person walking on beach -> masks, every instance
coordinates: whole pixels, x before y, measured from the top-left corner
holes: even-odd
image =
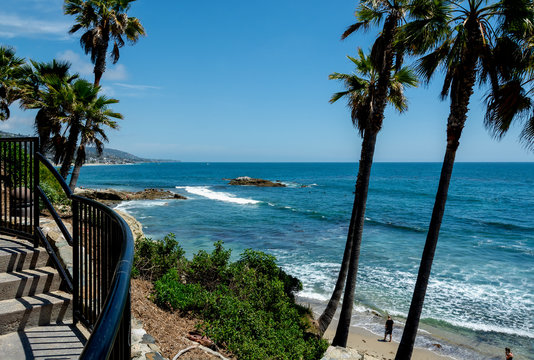
[[[386,340],[387,335],[389,335],[389,342],[393,341],[392,340],[392,335],[393,325],[394,323],[390,316],[388,316],[388,319],[385,324],[385,330],[384,341],[386,341]]]
[[[505,352],[506,358],[504,359],[509,360],[513,360],[513,354],[510,348],[505,348]]]

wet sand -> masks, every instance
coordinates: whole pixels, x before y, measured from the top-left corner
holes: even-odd
[[[347,346],[374,358],[382,360],[394,360],[399,343],[394,341],[390,342],[383,342],[383,337],[375,334],[365,329],[351,326]],[[415,348],[413,353],[412,360],[450,360],[454,358],[439,355],[429,350],[419,348]],[[325,333],[324,337],[330,341],[333,339],[337,325],[337,321],[333,321]],[[401,331],[399,328],[397,331]]]

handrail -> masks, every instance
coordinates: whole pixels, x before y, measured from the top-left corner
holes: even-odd
[[[36,153],[36,158],[49,170],[56,179],[61,186],[68,198],[70,198],[74,195],[72,191],[65,181],[57,171],[55,167],[48,161],[44,155],[39,152]]]
[[[67,196],[72,202],[74,220],[73,225],[74,234],[72,239],[62,221],[44,193],[41,188],[37,186],[38,192],[69,244],[73,246],[74,270],[74,277],[73,282],[68,274],[64,275],[65,271],[61,272],[69,287],[73,287],[74,302],[76,307],[79,296],[89,284],[80,283],[80,277],[84,269],[80,263],[78,256],[86,256],[88,252],[96,250],[91,248],[81,249],[85,253],[80,255],[81,241],[82,235],[76,222],[81,216],[80,206],[89,206],[100,211],[108,216],[116,222],[120,230],[119,239],[109,238],[114,243],[120,240],[120,250],[109,286],[106,290],[108,292],[95,323],[92,327],[92,332],[79,359],[107,359],[118,349],[117,354],[119,358],[130,359],[130,281],[134,250],[132,233],[126,222],[112,209],[96,201],[75,195],[71,190],[52,164],[40,153],[36,152],[36,160],[43,164],[53,175],[57,180]],[[87,326],[87,319],[75,312],[75,321],[79,320]],[[37,223],[38,233],[43,241],[50,247],[39,228]],[[90,264],[95,270],[100,265]],[[86,278],[82,278],[86,281],[97,281]],[[94,297],[86,301],[97,301]],[[92,221],[86,218],[84,222]],[[83,276],[88,276],[84,272]],[[98,271],[102,272],[101,267]]]
[[[54,208],[52,204],[40,186],[37,187],[38,193],[40,197],[44,204],[51,214],[56,223],[63,235],[65,239],[70,246],[73,246],[73,241],[71,236],[63,222],[61,220],[58,214]]]
[[[7,164],[16,164],[16,180],[22,180],[26,187],[32,190],[30,199],[34,210],[32,215],[15,213],[19,208],[8,206],[8,201],[14,201],[9,189],[15,190],[14,186],[0,187],[0,216],[5,210],[6,216],[6,226],[0,218],[0,230],[34,240],[36,248],[41,243],[45,248],[64,282],[65,290],[73,292],[73,320],[84,324],[91,333],[79,359],[130,359],[130,281],[134,250],[132,233],[127,224],[115,211],[103,204],[74,194],[52,164],[38,150],[38,138],[0,138],[0,144],[12,143],[27,149],[27,159],[17,147],[1,147],[0,167],[6,168]],[[61,264],[55,251],[39,226],[39,198],[43,201],[63,235],[73,250],[73,268],[71,273]],[[39,163],[43,164],[52,174],[58,182],[72,205],[72,237],[48,198],[39,185]]]
[[[123,240],[121,246],[120,257],[110,286],[111,290],[106,299],[104,307],[100,315],[94,328],[93,333],[89,340],[86,344],[82,353],[80,359],[92,360],[107,359],[111,353],[114,342],[119,330],[119,325],[123,317],[123,313],[129,302],[130,281],[134,250],[133,243],[133,237],[128,225],[117,213],[108,207],[95,201],[74,195],[73,197],[83,202],[89,203],[107,213],[115,219],[120,224]]]

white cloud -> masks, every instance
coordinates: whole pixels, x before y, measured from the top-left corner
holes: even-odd
[[[129,89],[140,90],[159,89],[161,89],[161,87],[148,85],[130,84],[120,83],[114,83],[113,85]]]
[[[93,66],[90,61],[82,59],[80,55],[71,50],[67,50],[57,55],[58,59],[67,61],[71,63],[71,73],[78,73],[85,77],[89,77],[93,75]]]
[[[90,80],[93,76],[93,72],[94,66],[87,58],[83,58],[77,53],[71,50],[67,50],[63,52],[58,54],[57,56],[59,59],[69,61],[71,64],[71,72],[76,72],[86,78]],[[103,80],[111,80],[109,81],[118,80],[124,80],[128,78],[128,74],[125,66],[121,64],[113,65],[108,65],[106,71],[103,76]]]
[[[60,21],[44,20],[19,16],[19,15],[0,12],[0,34],[5,37],[11,38],[18,37],[43,37],[52,36],[64,40],[69,39],[68,32],[70,25],[70,23],[66,21]]]
[[[33,131],[34,118],[30,116],[12,115],[8,120],[4,121],[0,121],[0,130],[4,131],[13,132],[19,132],[25,134],[27,134]]]
[[[128,78],[128,74],[125,66],[121,64],[119,64],[111,66],[108,65],[106,71],[103,76],[103,79],[108,80],[124,80]]]

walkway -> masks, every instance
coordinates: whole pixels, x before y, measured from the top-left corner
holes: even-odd
[[[77,359],[83,349],[85,338],[82,334],[72,323],[72,316],[71,295],[61,290],[62,282],[56,270],[51,266],[46,251],[42,248],[34,249],[30,242],[5,235],[0,236],[0,358],[11,359]]]

